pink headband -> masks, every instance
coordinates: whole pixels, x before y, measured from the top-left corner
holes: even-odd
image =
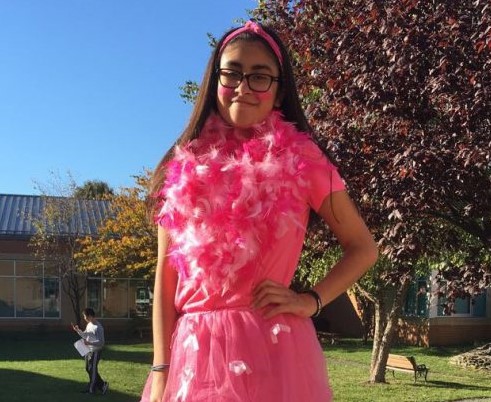
[[[239,28],[232,32],[223,40],[222,45],[220,49],[220,54],[227,44],[233,39],[239,35],[244,32],[252,32],[263,38],[268,44],[271,48],[275,54],[281,66],[283,65],[283,61],[280,49],[278,45],[272,37],[263,29],[261,25],[253,21],[248,21],[243,27]]]

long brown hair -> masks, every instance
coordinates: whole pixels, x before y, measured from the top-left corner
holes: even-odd
[[[211,113],[217,111],[217,93],[218,77],[217,70],[219,66],[223,41],[229,34],[239,28],[235,28],[225,33],[218,42],[208,62],[200,88],[187,126],[175,143],[158,164],[152,175],[149,188],[149,196],[147,201],[149,217],[153,220],[161,200],[157,197],[164,183],[166,171],[165,166],[174,153],[174,146],[183,145],[198,137],[207,119]],[[279,46],[282,57],[280,90],[281,100],[279,108],[287,121],[294,123],[299,131],[311,132],[311,128],[308,123],[301,105],[297,90],[289,55],[283,43],[274,31],[265,25],[261,27],[270,35]],[[248,30],[234,37],[227,45],[240,40],[253,41],[260,41],[270,50],[269,44],[260,36]]]

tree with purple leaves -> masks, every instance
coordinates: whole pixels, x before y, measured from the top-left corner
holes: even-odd
[[[443,1],[394,0],[382,1],[338,0],[307,1],[263,0],[253,14],[255,18],[270,25],[278,32],[293,54],[299,91],[318,142],[333,154],[363,215],[374,232],[384,257],[371,274],[357,284],[357,291],[374,302],[376,317],[370,381],[385,382],[385,366],[408,286],[420,272],[434,270],[444,287],[449,311],[455,298],[477,294],[491,283],[491,8],[486,0]],[[322,249],[323,239],[313,230],[311,243]]]

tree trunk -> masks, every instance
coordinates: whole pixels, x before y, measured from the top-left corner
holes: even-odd
[[[389,299],[382,294],[375,306],[375,323],[374,340],[372,352],[370,374],[370,383],[385,383],[385,378],[386,364],[397,326],[397,322],[400,315],[410,281],[409,279],[405,279],[396,290],[395,294]]]
[[[370,373],[373,372],[377,364],[377,358],[379,354],[379,349],[382,344],[382,338],[384,329],[386,326],[387,315],[385,313],[385,302],[382,297],[378,297],[376,302],[374,304],[374,324],[373,345],[371,358],[371,362]]]
[[[374,303],[362,294],[355,294],[358,309],[360,313],[360,318],[363,331],[362,337],[362,341],[365,346],[368,342],[368,338],[373,338],[373,334],[374,312],[373,307]]]
[[[82,318],[81,317],[81,301],[83,296],[85,292],[85,286],[80,284],[80,280],[77,274],[71,270],[66,273],[65,277],[62,283],[63,290],[68,296],[70,300],[75,317],[77,325],[81,325]]]

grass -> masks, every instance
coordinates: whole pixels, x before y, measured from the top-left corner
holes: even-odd
[[[42,402],[46,401],[55,402],[85,402],[90,399],[118,402],[137,402],[147,375],[152,358],[150,344],[138,344],[112,343],[105,348],[99,368],[102,377],[110,383],[109,392],[103,397],[99,394],[95,397],[80,393],[87,385],[88,377],[85,371],[85,363],[73,346],[76,337],[60,337],[50,340],[0,339],[0,376],[1,380],[0,395],[0,401],[17,402]]]
[[[339,402],[365,401],[396,402],[422,401],[429,402],[456,401],[473,398],[491,398],[491,372],[482,370],[466,369],[450,364],[449,357],[472,349],[472,347],[424,348],[401,346],[394,346],[390,352],[415,357],[418,364],[424,364],[430,369],[427,382],[419,378],[415,383],[412,374],[399,372],[395,372],[395,377],[389,372],[386,377],[387,384],[371,384],[367,383],[371,353],[371,345],[363,345],[359,340],[344,340],[337,345],[329,345],[324,348],[329,370],[330,382],[334,392],[334,401]]]
[[[394,379],[391,374],[387,375],[388,384],[367,384],[371,345],[364,346],[357,340],[344,340],[338,344],[325,346],[325,354],[328,361],[330,381],[334,391],[336,402],[367,401],[395,401],[399,402],[414,401],[454,401],[467,398],[491,398],[491,373],[487,372],[460,368],[449,364],[447,359],[451,356],[462,352],[470,348],[433,348],[393,347],[393,353],[415,356],[418,363],[425,363],[430,369],[427,383],[419,379],[415,384],[410,374],[397,373]],[[72,344],[77,339],[65,336],[44,340],[23,339],[10,337],[0,340],[0,401],[17,402],[49,401],[54,402],[82,402],[92,398],[78,392],[86,386],[86,376],[83,359],[79,357]],[[100,366],[101,375],[110,382],[110,390],[105,397],[97,396],[95,400],[122,402],[137,402],[147,375],[152,356],[150,344],[117,342],[113,341],[106,348]]]

